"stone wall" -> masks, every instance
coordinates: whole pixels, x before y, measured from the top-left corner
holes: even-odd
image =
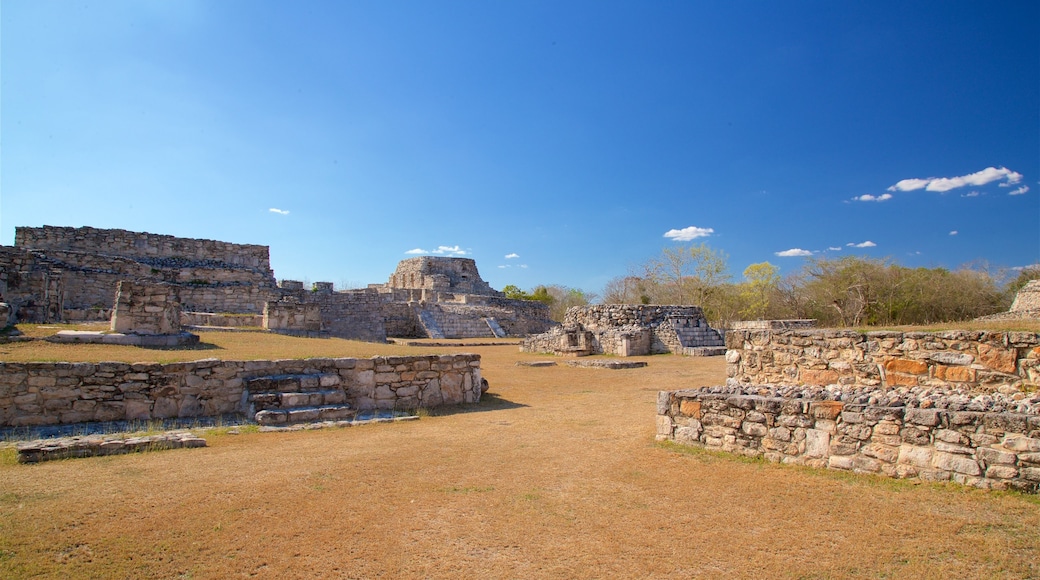
[[[1033,414],[957,411],[904,406],[882,406],[844,403],[839,401],[716,393],[701,389],[658,393],[657,438],[752,456],[761,456],[772,461],[931,481],[951,481],[986,489],[1014,489],[1036,493],[1040,484],[1040,416]]]
[[[479,402],[481,391],[480,356],[473,354],[458,355],[262,361],[224,361],[213,359],[180,363],[0,363],[0,426],[25,426],[98,421],[161,419],[179,417],[216,416],[248,412],[247,379],[307,373],[337,374],[340,378],[336,387],[344,391],[346,401],[356,409],[404,409]]]
[[[383,301],[376,290],[367,289],[332,292],[332,284],[316,283],[314,290],[286,290],[284,280],[282,290],[284,295],[283,300],[268,302],[265,308],[264,327],[277,332],[310,336],[318,335],[373,342],[385,342],[387,334],[383,311]]]
[[[726,338],[727,376],[736,383],[745,384],[877,386],[886,387],[937,387],[986,392],[1017,390],[1035,390],[1040,381],[1040,334],[1024,332],[963,331],[921,332],[829,330],[804,330],[764,331],[729,331]]]
[[[203,261],[210,260],[225,263],[235,267],[271,273],[268,246],[227,243],[214,240],[185,238],[117,229],[101,229],[89,227],[58,227],[45,225],[41,227],[17,227],[15,233],[15,246],[27,249],[52,250],[67,250],[95,254],[103,254],[135,258],[156,259],[166,258],[193,261]]]
[[[11,309],[12,322],[26,322],[39,323],[64,319],[65,285],[62,271],[38,260],[33,254],[12,247],[0,246],[0,301],[8,303]],[[115,287],[113,283],[109,290],[109,300],[111,302]],[[109,311],[105,310],[103,315],[94,319],[101,320],[106,319]]]
[[[302,303],[296,300],[286,299],[288,300],[272,301],[265,304],[262,320],[262,327],[271,331],[286,334],[296,334],[306,336],[320,334],[322,330],[322,322],[321,311],[317,303]]]
[[[123,280],[118,283],[111,321],[111,330],[120,333],[151,334],[174,334],[181,332],[180,319],[180,306],[175,293],[169,285],[141,283]]]
[[[0,276],[8,279],[8,293],[14,292],[18,319],[25,322],[106,320],[113,305],[116,284],[121,280],[176,284],[178,299],[186,310],[206,312],[260,313],[265,302],[279,297],[270,267],[267,247],[180,238],[152,234],[90,228],[44,228],[16,228],[16,247],[0,247]],[[60,292],[60,308],[46,308],[46,315],[40,314],[43,289],[29,286],[21,290],[12,286],[13,272],[19,280],[38,280],[37,286],[49,284]]]

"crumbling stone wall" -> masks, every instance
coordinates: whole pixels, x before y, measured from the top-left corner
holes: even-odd
[[[59,312],[51,312],[41,320],[18,316],[23,321],[106,320],[112,307],[115,287],[121,279],[176,284],[178,300],[186,311],[260,313],[265,302],[279,297],[270,267],[267,247],[116,230],[43,226],[39,228],[16,228],[16,246],[0,249],[0,270],[26,272],[38,278],[46,276],[61,283],[61,302]],[[39,303],[41,294],[21,300]]]
[[[356,409],[407,409],[480,402],[482,380],[479,354],[452,355],[427,356],[255,361],[224,361],[213,359],[179,363],[0,363],[0,426],[28,426],[99,421],[161,419],[179,417],[219,416],[247,412],[246,378],[311,373],[331,373],[339,375],[345,401]]]
[[[750,386],[741,394],[714,393],[707,389],[660,392],[658,399],[657,438],[752,456],[761,456],[772,461],[931,481],[952,481],[985,489],[1013,489],[1036,493],[1040,484],[1040,416],[1033,414],[957,411],[905,405],[884,406],[807,398],[789,398],[746,394],[769,388]]]
[[[284,295],[281,300],[267,302],[264,311],[264,328],[277,332],[305,336],[328,336],[373,342],[386,342],[386,330],[382,300],[376,290],[368,289],[334,292],[331,283],[318,282],[310,292],[283,280],[282,289]]]
[[[180,317],[180,306],[175,293],[169,285],[143,283],[124,280],[118,283],[111,323],[111,330],[121,333],[148,334],[174,334],[181,332]]]
[[[64,319],[64,307],[65,288],[63,272],[39,260],[33,254],[10,247],[0,246],[0,300],[10,305],[12,322],[19,321],[37,323]],[[111,302],[114,284],[109,290]],[[105,310],[104,317],[109,313]]]
[[[965,331],[922,332],[830,330],[746,331],[731,331],[726,336],[727,377],[739,384],[820,385],[838,384],[848,386],[859,385],[893,387],[945,387],[986,392],[1001,390],[1034,389],[1040,382],[1040,334],[1025,332]]]
[[[203,262],[208,260],[225,263],[233,267],[271,273],[268,246],[240,244],[212,240],[187,238],[115,229],[101,229],[89,227],[65,227],[44,226],[40,227],[16,227],[15,246],[27,249],[52,250],[68,250],[79,252],[120,256],[133,258],[160,259],[164,258]]]

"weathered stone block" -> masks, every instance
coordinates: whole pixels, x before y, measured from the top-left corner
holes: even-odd
[[[978,462],[971,458],[962,455],[940,452],[936,451],[932,461],[932,466],[938,469],[969,475],[976,476],[980,475],[982,472]]]
[[[885,367],[886,371],[891,372],[920,375],[921,374],[926,374],[928,370],[928,366],[926,362],[908,359],[893,359],[885,362]]]
[[[901,464],[911,465],[922,468],[929,468],[935,452],[934,448],[926,446],[906,445],[904,444],[899,447],[897,462]]]
[[[1013,349],[1004,349],[982,343],[978,345],[978,361],[982,364],[991,369],[1004,373],[1013,374],[1016,370],[1017,352]]]

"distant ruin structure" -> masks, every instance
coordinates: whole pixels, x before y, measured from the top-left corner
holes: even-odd
[[[112,229],[43,226],[16,228],[15,246],[0,246],[0,302],[8,303],[10,323],[110,321],[117,299],[117,286],[122,280],[130,284],[160,285],[181,311],[179,324],[197,324],[201,321],[240,321],[247,326],[261,324],[268,330],[292,335],[333,337],[382,342],[389,336],[451,338],[521,336],[546,331],[553,325],[546,306],[538,302],[507,299],[482,279],[473,260],[464,258],[421,257],[402,260],[387,284],[376,284],[362,290],[334,291],[332,282],[318,282],[308,290],[301,282],[285,280],[279,285],[270,266],[269,247]]]
[[[701,308],[696,306],[610,304],[568,308],[563,325],[524,340],[521,346],[522,352],[547,352],[563,356],[585,356],[597,354],[612,354],[618,356],[635,356],[670,353],[698,356],[720,355],[725,353],[725,344],[721,334],[709,326]]]
[[[540,302],[505,298],[504,294],[491,288],[481,277],[473,259],[424,256],[401,261],[386,284],[369,286],[381,295],[384,301],[384,315],[388,335],[403,337],[446,338],[464,338],[522,336],[544,332],[556,324],[550,319],[548,307]]]
[[[1030,280],[1026,285],[1019,289],[1009,311],[981,317],[975,320],[985,321],[986,320],[1040,320],[1040,280]]]

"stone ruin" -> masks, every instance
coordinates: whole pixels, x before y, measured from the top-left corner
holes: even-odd
[[[1019,290],[1013,303],[1010,309],[1010,313],[1016,313],[1027,314],[1032,318],[1040,318],[1040,280],[1032,280]]]
[[[245,327],[260,324],[271,331],[304,336],[336,337],[381,342],[388,336],[450,338],[518,336],[547,331],[553,325],[546,306],[536,302],[507,299],[481,279],[473,259],[426,257],[403,260],[388,282],[360,290],[334,291],[331,282],[317,282],[309,291],[299,282],[286,280],[279,285],[270,266],[268,247],[110,229],[42,226],[16,228],[15,246],[0,246],[0,302],[7,302],[9,323],[110,321],[116,302],[116,286],[121,282],[164,286],[181,309],[180,324],[212,320],[231,321],[239,317]]]
[[[570,308],[566,313],[563,325],[524,340],[521,346],[521,352],[547,352],[562,356],[585,356],[597,354],[611,354],[622,357],[669,353],[697,356],[721,355],[726,351],[722,334],[709,326],[701,308],[694,306],[626,305],[596,305]]]
[[[465,258],[431,257],[427,256],[401,260],[387,284],[369,286],[382,297],[387,333],[393,336],[431,338],[465,338],[521,336],[544,332],[556,324],[549,317],[549,307],[539,302],[505,298],[504,294],[493,289],[481,278],[474,260]]]

